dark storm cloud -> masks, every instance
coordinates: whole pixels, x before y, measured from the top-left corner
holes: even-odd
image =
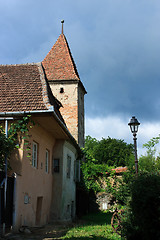
[[[118,0],[84,1],[62,0],[58,1],[48,0],[6,0],[4,1],[0,0],[1,7],[0,12],[1,35],[0,36],[0,64],[11,64],[26,62],[35,62],[42,61],[58,37],[61,31],[61,26],[60,19],[65,18],[64,30],[80,74],[80,76],[88,92],[86,99],[86,114],[89,116],[94,116],[96,111],[99,116],[116,115],[130,115],[135,114],[140,118],[154,120],[160,118],[160,98],[159,93],[160,83],[160,33],[159,29],[160,15],[160,5],[159,1],[141,0]]]

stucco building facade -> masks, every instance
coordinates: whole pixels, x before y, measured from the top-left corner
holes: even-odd
[[[12,201],[7,201],[8,208],[12,210],[12,214],[8,218],[8,223],[17,229],[21,226],[42,226],[50,221],[59,220],[70,220],[75,217],[76,209],[76,181],[79,176],[77,174],[77,166],[79,166],[80,147],[84,146],[84,96],[86,91],[80,79],[66,39],[62,32],[55,44],[42,63],[34,64],[4,65],[0,65],[0,124],[4,125],[6,121],[12,122],[29,114],[36,125],[29,129],[29,137],[28,142],[30,157],[27,156],[28,152],[25,149],[25,140],[21,139],[20,143],[20,148],[13,153],[10,162],[12,170],[8,174],[8,179],[12,178],[12,190],[8,196],[12,196]],[[4,202],[2,199],[0,208],[1,212],[1,225],[5,220],[3,214]],[[1,181],[2,190],[0,197],[2,198],[2,191],[4,191],[4,186]]]

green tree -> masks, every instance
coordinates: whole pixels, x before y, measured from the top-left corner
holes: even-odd
[[[97,160],[93,158],[89,152],[84,149],[85,161],[81,163],[82,176],[83,174],[82,183],[83,185],[87,191],[93,190],[95,192],[104,191],[104,189],[102,187],[102,180],[104,176],[106,177],[107,172],[111,172],[111,168],[113,167],[108,167],[108,165],[103,163],[104,164],[99,164]]]
[[[143,144],[143,147],[147,149],[146,154],[141,156],[139,159],[139,167],[140,171],[147,172],[154,172],[160,170],[160,158],[159,154],[157,157],[156,154],[157,150],[156,147],[159,142],[160,138],[160,136],[156,137],[154,137],[147,142],[148,143]]]
[[[30,129],[34,123],[30,118],[30,115],[27,115],[20,119],[12,123],[11,123],[10,127],[8,131],[8,137],[6,137],[3,126],[0,126],[0,169],[3,170],[4,168],[5,156],[7,153],[7,159],[9,160],[11,154],[15,148],[19,148],[19,143],[18,145],[19,139],[18,137],[20,136],[24,139],[26,139],[28,136],[29,127]],[[31,124],[28,123],[30,122]],[[26,143],[27,145],[27,142]]]
[[[81,163],[81,168],[83,176],[83,183],[87,190],[92,190],[95,192],[101,191],[105,191],[103,184],[106,180],[106,177],[109,175],[113,177],[116,174],[111,170],[114,168],[118,166],[124,166],[128,165],[129,166],[131,162],[131,168],[133,168],[134,161],[133,150],[133,146],[132,144],[128,144],[126,143],[122,140],[113,139],[109,137],[106,139],[102,138],[102,140],[98,141],[97,139],[90,137],[92,136],[87,136],[85,140],[85,147],[83,150],[85,157],[85,161]],[[110,191],[114,190],[114,196],[117,192],[115,187],[114,189],[111,185],[109,181],[107,182],[108,186],[108,192],[110,188]]]
[[[101,164],[104,163],[108,165],[109,166],[114,166],[116,167],[121,166],[125,166],[129,164],[131,159],[132,159],[133,162],[133,145],[131,144],[127,144],[124,140],[120,140],[113,138],[108,137],[107,139],[103,138],[99,141],[94,138],[90,137],[92,136],[87,136],[85,140],[85,151],[89,153],[92,158],[96,159],[100,165]]]
[[[93,157],[94,159],[94,154],[96,146],[98,145],[98,140],[96,138],[92,138],[92,137],[88,135],[87,137],[86,135],[85,142],[85,154],[87,154]]]

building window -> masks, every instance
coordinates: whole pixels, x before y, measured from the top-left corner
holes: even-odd
[[[54,159],[53,164],[53,171],[57,173],[59,173],[60,169],[60,165],[59,167],[60,160],[58,159]]]
[[[36,168],[37,168],[38,164],[38,144],[35,142],[33,142],[33,144],[32,148],[33,146],[32,151],[32,166]]]
[[[71,158],[68,154],[67,156],[67,178],[70,178],[71,168]]]
[[[48,173],[49,173],[49,152],[46,148],[45,164],[45,172]]]

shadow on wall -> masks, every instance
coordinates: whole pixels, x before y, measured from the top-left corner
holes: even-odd
[[[10,227],[12,225],[13,215],[13,203],[14,185],[14,177],[8,177],[7,180],[7,188],[6,205],[6,211],[5,213],[4,204],[4,197],[5,191],[4,184],[2,188],[0,188],[0,225],[1,227],[4,222],[6,225],[6,227]],[[4,172],[0,171],[0,183],[2,182],[5,176]]]

